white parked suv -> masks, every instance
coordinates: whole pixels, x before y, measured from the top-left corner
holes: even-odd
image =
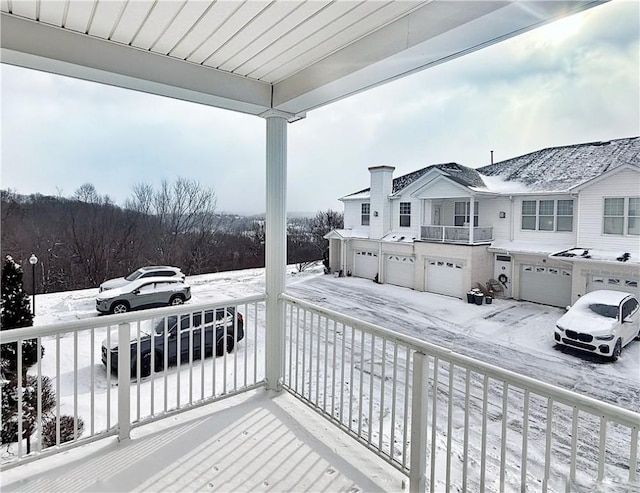
[[[111,289],[98,293],[96,300],[96,309],[102,313],[124,313],[136,309],[182,304],[191,298],[190,286],[181,279],[174,277],[153,277],[139,279],[132,281],[121,287]]]
[[[99,286],[99,292],[121,287],[135,280],[152,277],[174,277],[178,279],[184,280],[185,276],[182,272],[180,268],[168,266],[145,266],[147,267],[142,267],[132,272],[126,276],[105,281]]]
[[[586,294],[579,298],[557,322],[554,337],[556,343],[609,357],[614,361],[619,358],[623,347],[630,343],[635,338],[640,340],[640,308],[638,300],[634,294],[608,290],[598,290]]]

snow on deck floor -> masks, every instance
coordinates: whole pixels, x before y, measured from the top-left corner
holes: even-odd
[[[0,483],[1,491],[57,492],[174,491],[178,492],[201,491],[350,491],[401,491],[406,477],[285,391],[278,394],[259,389],[134,429],[131,440],[120,442],[111,437],[2,472]]]

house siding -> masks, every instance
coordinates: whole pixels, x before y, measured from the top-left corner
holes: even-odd
[[[542,244],[550,246],[556,245],[560,248],[570,245],[575,245],[577,237],[576,233],[579,214],[577,213],[578,209],[578,200],[570,195],[546,195],[518,197],[514,199],[513,219],[514,235],[514,240],[517,241],[529,242],[533,244]],[[567,232],[546,231],[532,230],[523,230],[521,221],[522,215],[522,202],[528,200],[569,200],[574,199],[573,232]]]
[[[640,236],[632,235],[603,235],[603,210],[605,197],[640,197],[640,172],[629,170],[623,170],[588,186],[580,191],[579,200],[579,215],[580,219],[577,246],[607,250],[618,250],[628,252],[637,259],[640,257]]]
[[[415,199],[405,195],[397,199],[390,201],[391,209],[391,228],[395,231],[400,231],[411,237],[419,238],[420,227],[420,220],[421,210],[420,212],[421,202],[419,199]],[[411,227],[400,227],[400,202],[409,202],[411,205]]]
[[[347,229],[359,230],[368,232],[369,228],[370,227],[361,225],[361,204],[370,202],[368,200],[354,201],[349,201],[344,201],[344,228]]]

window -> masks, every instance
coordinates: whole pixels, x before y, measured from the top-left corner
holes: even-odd
[[[557,216],[556,231],[566,231],[571,232],[573,229],[573,200],[557,200]]]
[[[622,319],[625,320],[636,312],[638,308],[638,301],[634,299],[629,299],[623,304],[622,309]]]
[[[536,230],[536,201],[526,200],[522,202],[522,230]]]
[[[454,207],[454,226],[461,226],[468,225],[470,220],[469,218],[470,214],[470,202],[455,202]],[[478,227],[478,219],[479,205],[477,201],[474,201],[474,227]]]
[[[640,198],[637,197],[633,198],[629,198],[628,211],[628,229],[627,231],[629,235],[640,235]]]
[[[370,204],[368,203],[365,203],[361,204],[361,225],[366,225],[367,227],[370,223]]]
[[[624,235],[624,198],[604,198],[604,226],[603,230],[604,234],[609,234]]]
[[[544,200],[522,200],[521,230],[530,230],[568,232],[573,231],[573,200],[555,200],[548,199]]]
[[[539,208],[538,229],[542,231],[554,231],[554,224],[555,204],[555,200],[539,200]]]
[[[615,235],[640,235],[640,197],[614,197],[614,198],[604,198],[603,219],[603,233]]]
[[[410,227],[411,223],[411,202],[400,202],[399,207],[399,225],[402,227]]]

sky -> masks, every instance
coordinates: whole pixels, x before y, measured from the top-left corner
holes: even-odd
[[[491,149],[497,162],[548,147],[640,136],[640,3],[632,0],[616,0],[487,48],[307,113],[307,118],[288,125],[288,211],[311,213],[327,209],[342,210],[340,197],[369,186],[369,167],[384,164],[395,166],[394,177],[437,163],[454,162],[474,168],[490,164]],[[137,184],[144,183],[157,187],[163,179],[170,181],[182,177],[195,180],[216,194],[218,211],[243,214],[262,213],[265,208],[265,122],[262,118],[1,64],[0,69],[0,187],[24,194],[37,193],[70,197],[83,183],[91,183],[121,206]]]

